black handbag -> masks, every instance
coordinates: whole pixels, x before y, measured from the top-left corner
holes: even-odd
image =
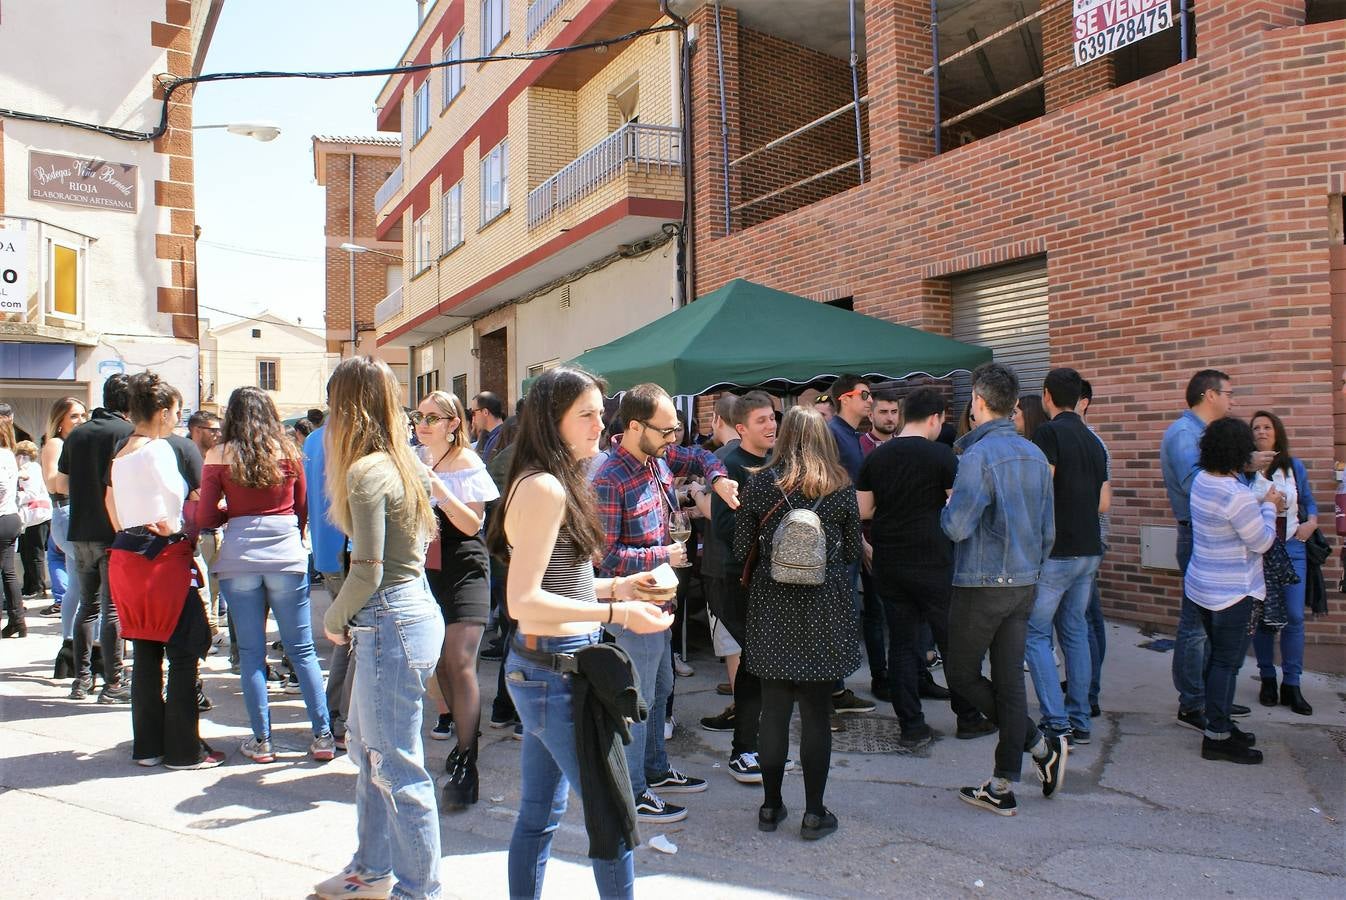
[[[1289,557],[1284,541],[1277,538],[1263,556],[1264,579],[1266,587],[1266,597],[1261,610],[1258,626],[1261,630],[1272,632],[1280,630],[1288,623],[1288,614],[1285,598],[1285,588],[1290,585],[1298,584],[1300,580]]]

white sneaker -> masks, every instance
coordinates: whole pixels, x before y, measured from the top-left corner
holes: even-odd
[[[694,675],[694,669],[685,660],[681,655],[674,654],[672,658],[672,664],[675,675],[679,677],[690,677]]]
[[[665,741],[671,740],[676,726],[676,722],[673,716],[667,716],[664,725],[664,737]]]
[[[314,893],[324,900],[350,900],[350,898],[370,898],[370,900],[386,900],[390,895],[395,882],[391,873],[380,876],[372,876],[360,873],[353,866],[349,866],[341,872],[315,885]]]

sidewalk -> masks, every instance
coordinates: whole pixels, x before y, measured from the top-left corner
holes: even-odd
[[[1063,792],[1045,801],[1027,764],[1016,818],[998,818],[958,802],[955,790],[989,775],[994,740],[955,741],[948,706],[926,702],[927,718],[943,737],[914,754],[896,753],[892,708],[847,718],[847,730],[836,735],[827,802],[842,821],[838,834],[814,845],[798,838],[803,782],[796,774],[785,781],[789,819],[775,835],[755,830],[758,787],[737,785],[725,770],[730,735],[703,732],[696,721],[724,707],[714,688],[724,669],[706,653],[694,658],[695,676],[677,679],[677,729],[669,750],[677,766],[711,781],[708,793],[670,797],[692,811],[687,822],[643,830],[646,839],[662,832],[680,849],[671,857],[644,846],[637,851],[638,894],[651,898],[968,896],[1213,897],[1240,896],[1340,897],[1346,894],[1346,679],[1306,675],[1303,692],[1316,709],[1311,719],[1256,705],[1255,668],[1243,667],[1238,699],[1255,710],[1240,726],[1256,733],[1267,760],[1261,767],[1243,767],[1200,760],[1198,734],[1175,725],[1169,654],[1141,648],[1149,639],[1130,626],[1110,624],[1101,718],[1094,724],[1094,743],[1072,752]],[[253,765],[236,752],[248,732],[239,686],[222,654],[208,658],[202,672],[216,709],[203,715],[202,735],[230,755],[224,766],[199,773],[141,769],[130,762],[130,709],[65,700],[70,683],[49,680],[58,643],[57,621],[30,615],[30,638],[0,642],[0,823],[8,896],[107,898],[299,898],[347,861],[354,843],[354,766],[344,755],[324,766],[307,760],[308,729],[301,697],[270,695],[281,759],[275,765]],[[517,743],[506,732],[483,727],[481,803],[472,811],[442,817],[446,897],[506,897],[505,855],[518,797]],[[582,822],[573,797],[546,876],[548,898],[593,897]],[[452,743],[426,742],[430,766],[438,774]],[[483,706],[488,710],[498,664],[482,663]],[[867,669],[851,682],[866,697]],[[313,598],[319,615],[329,600],[319,590]]]

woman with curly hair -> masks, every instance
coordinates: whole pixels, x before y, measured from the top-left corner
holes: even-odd
[[[272,741],[266,682],[266,624],[268,608],[275,617],[285,650],[294,668],[312,726],[311,756],[319,762],[334,759],[335,747],[311,625],[307,553],[300,538],[307,519],[306,485],[301,456],[268,394],[253,386],[235,389],[227,406],[222,440],[206,454],[197,522],[199,528],[225,528],[213,569],[233,617],[239,650],[243,692],[253,734],[239,750],[258,764],[277,759]]]

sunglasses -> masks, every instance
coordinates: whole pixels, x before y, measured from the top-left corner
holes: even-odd
[[[816,405],[826,404],[831,402],[830,397],[825,394],[821,394],[815,398],[814,403]]]
[[[423,414],[419,412],[413,412],[408,416],[413,425],[418,425],[422,424],[432,427],[442,422],[446,422],[454,420],[458,418],[457,416],[446,416],[432,413],[428,414]]]
[[[651,425],[647,422],[642,420],[638,420],[643,427],[656,432],[666,439],[671,436],[678,433],[681,433],[685,430],[681,424],[676,425],[669,428],[658,428]]]
[[[861,401],[869,401],[872,395],[869,390],[856,388],[839,396],[844,397],[855,395],[858,395]]]

